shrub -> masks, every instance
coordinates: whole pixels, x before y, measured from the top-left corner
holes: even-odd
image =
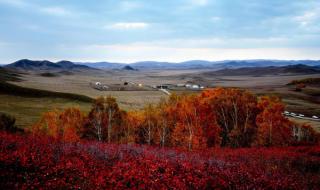
[[[16,127],[15,124],[16,119],[12,116],[8,115],[4,113],[0,113],[0,130],[2,130],[14,133],[17,132],[23,132],[23,130],[19,128]]]

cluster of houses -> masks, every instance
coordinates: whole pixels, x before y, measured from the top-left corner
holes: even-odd
[[[188,89],[197,90],[204,89],[205,87],[198,84],[194,84],[188,83],[186,84],[175,84],[177,85],[171,84],[164,84],[153,86],[154,88],[161,89],[169,89],[180,88],[184,88]]]
[[[90,86],[94,88],[95,89],[99,90],[104,91],[109,89],[109,86],[105,85],[104,85],[100,82],[93,82],[95,83],[90,83]]]
[[[284,113],[284,115],[294,117],[307,119],[320,120],[320,118],[317,116],[313,116],[310,118],[309,118],[302,114],[297,114],[292,112],[284,111],[283,115]]]

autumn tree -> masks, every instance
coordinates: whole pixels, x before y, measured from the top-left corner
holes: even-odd
[[[297,124],[294,124],[292,128],[293,136],[294,140],[296,144],[314,144],[319,143],[320,139],[320,134],[315,131],[310,125],[305,124],[301,125]]]
[[[61,112],[55,110],[44,113],[40,120],[35,124],[33,125],[32,130],[33,134],[38,135],[46,135],[51,137],[57,140],[61,140],[65,142],[75,142],[80,140],[81,133],[83,128],[85,117],[83,113],[77,108],[69,108]]]
[[[257,113],[256,105],[257,103],[256,97],[250,93],[246,91],[234,88],[217,88],[213,89],[209,89],[205,91],[200,95],[203,103],[207,104],[208,113],[215,115],[217,122],[221,129],[221,135],[222,139],[221,146],[232,146],[236,147],[243,146],[249,146],[251,143],[256,129],[255,120]]]
[[[51,137],[57,140],[61,139],[62,129],[61,124],[59,118],[60,113],[56,110],[52,111],[50,111],[43,114],[41,118],[37,123],[33,125],[32,130],[33,134],[38,135],[46,135]]]
[[[96,99],[89,114],[89,118],[90,122],[93,126],[95,128],[97,137],[99,141],[101,141],[105,139],[110,143],[112,139],[113,126],[115,125],[119,125],[121,122],[121,112],[119,108],[115,98],[110,96],[106,97],[100,97]]]
[[[277,97],[273,96],[269,97],[270,96],[264,96],[259,99],[257,107],[259,108],[260,112],[256,118],[256,122],[258,126],[258,130],[256,139],[255,144],[262,146],[278,146],[289,145],[292,141],[292,132],[291,128],[293,123],[283,116],[284,109],[284,105],[281,100]]]
[[[137,137],[138,135],[139,127],[140,129],[144,121],[144,117],[141,111],[129,111],[131,112],[127,112],[123,118],[124,119],[123,126],[123,135],[124,133],[123,139],[125,139],[121,142],[130,143],[134,143],[139,141]]]
[[[156,126],[157,126],[157,141],[160,146],[163,147],[170,144],[171,138],[170,139],[173,129],[174,125],[170,121],[171,118],[172,120],[172,109],[170,104],[169,101],[163,98],[160,101],[156,108],[156,112],[155,112],[158,122]]]
[[[60,114],[59,118],[60,122],[63,127],[63,133],[62,138],[64,141],[68,141],[72,142],[79,141],[83,131],[83,128],[84,122],[86,118],[85,116],[79,109],[75,108],[68,108]]]
[[[149,146],[150,145],[155,142],[153,141],[155,140],[154,138],[155,136],[158,123],[157,112],[157,110],[155,106],[151,104],[148,104],[148,105],[144,107],[143,112],[144,117],[144,121],[140,128],[139,132],[138,132],[142,138],[142,141],[146,142]]]
[[[100,97],[96,99],[92,106],[92,108],[89,114],[89,120],[91,124],[95,129],[95,133],[97,137],[98,141],[102,141],[103,137],[102,131],[104,126],[103,127],[103,122],[105,115],[105,103],[104,105],[105,100],[104,97]]]
[[[189,150],[194,149],[204,148],[205,146],[205,140],[203,137],[203,131],[201,127],[200,122],[198,104],[199,104],[198,99],[195,95],[191,96],[185,96],[178,102],[177,107],[178,120],[177,125],[174,130],[173,135],[175,145],[182,146],[188,148]]]
[[[201,94],[199,97],[199,105],[198,103],[199,111],[199,118],[203,132],[203,138],[207,139],[206,140],[206,146],[209,147],[213,147],[220,146],[221,144],[221,131],[222,131],[217,121],[217,115],[215,111],[210,103],[210,101]]]

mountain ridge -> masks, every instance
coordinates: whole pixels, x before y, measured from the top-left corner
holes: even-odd
[[[319,74],[320,72],[320,67],[316,66],[312,66],[301,64],[295,64],[297,65],[277,66],[257,67],[252,67],[232,68],[228,68],[216,71],[203,72],[202,74],[208,76],[258,76],[269,75],[290,74]]]
[[[320,66],[320,60],[270,60],[256,59],[254,60],[235,60],[215,61],[197,60],[193,60],[181,62],[168,62],[148,61],[144,61],[131,63],[127,63],[101,62],[94,63],[86,62],[78,62],[81,64],[101,69],[120,69],[127,65],[129,65],[137,69],[213,69],[217,70],[227,68],[255,67],[276,66],[280,66],[293,65],[302,64],[312,66]]]
[[[43,70],[55,70],[92,69],[102,69],[121,70],[129,65],[131,67],[138,70],[159,69],[207,69],[216,70],[229,69],[257,67],[265,67],[274,66],[279,67],[283,66],[303,64],[304,65],[320,67],[320,60],[266,60],[262,59],[246,60],[234,60],[216,61],[196,60],[192,60],[181,62],[167,62],[149,61],[145,61],[130,63],[101,62],[73,62],[64,60],[57,62],[53,62],[45,60],[40,61],[36,61],[25,59],[23,59],[7,65],[4,65],[1,67],[8,68],[24,70],[36,70],[34,69]]]
[[[7,65],[2,66],[5,68],[20,70],[32,71],[33,70],[87,70],[96,69],[85,65],[78,64],[72,63],[74,62],[64,60],[57,62],[53,62],[46,60],[35,60],[23,59]]]

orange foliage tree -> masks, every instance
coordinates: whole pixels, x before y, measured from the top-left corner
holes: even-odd
[[[283,116],[284,109],[284,105],[278,97],[273,96],[269,97],[270,96],[264,96],[259,99],[257,107],[260,109],[260,112],[256,119],[256,121],[258,128],[257,135],[255,143],[256,145],[265,146],[279,146],[288,145],[292,142],[293,138],[292,133],[292,129],[293,123]]]
[[[141,115],[141,112],[135,111],[130,111],[125,114],[123,118],[124,119],[123,126],[123,138],[122,142],[127,143],[135,143],[139,141],[137,137],[137,134],[144,121],[144,117],[142,113]]]
[[[89,117],[89,129],[91,125],[92,126],[99,141],[106,140],[111,143],[111,140],[116,138],[117,134],[112,132],[116,132],[118,131],[117,126],[118,128],[121,124],[122,120],[122,113],[117,104],[116,99],[110,96],[106,97],[101,97],[97,98],[93,105],[88,117]],[[115,127],[116,129],[113,128]]]
[[[200,118],[200,111],[198,105],[199,105],[198,98],[194,95],[192,96],[184,96],[178,103],[176,109],[178,116],[177,120],[178,118],[177,124],[173,132],[173,136],[174,142],[175,145],[182,146],[188,148],[189,150],[194,149],[204,148],[206,145],[205,138],[203,138],[203,128],[201,127]]]
[[[280,146],[289,145],[293,143],[315,143],[319,141],[319,135],[309,126],[299,126],[290,121],[283,115],[284,109],[284,105],[280,99],[276,97],[269,97],[265,96],[259,98],[245,90],[234,88],[215,88],[206,90],[198,94],[180,96],[173,94],[167,99],[161,99],[157,105],[149,104],[140,110],[127,112],[119,108],[115,98],[111,97],[100,97],[93,103],[92,108],[87,117],[78,109],[74,108],[67,109],[62,112],[56,111],[48,112],[44,114],[39,122],[34,125],[32,130],[34,134],[47,135],[59,140],[74,142],[78,141],[82,138],[93,138],[102,141],[117,143],[133,143],[153,145],[157,145],[162,147],[169,146],[174,146],[183,147],[190,150],[207,148],[221,146],[238,147],[261,146]]]
[[[229,89],[221,88],[217,88],[204,91],[200,96],[207,108],[207,113],[213,114],[217,121],[217,122],[221,129],[221,135],[222,139],[221,146],[229,146],[238,147],[249,146],[256,131],[255,118],[257,114],[257,108],[256,110],[257,101],[255,96],[250,93],[246,91],[234,88]]]
[[[61,112],[57,111],[57,110],[44,113],[40,120],[32,127],[32,133],[36,135],[47,135],[57,140],[60,140],[68,142],[75,142],[80,140],[80,138],[82,131],[85,118],[84,114],[77,108],[69,108]]]

